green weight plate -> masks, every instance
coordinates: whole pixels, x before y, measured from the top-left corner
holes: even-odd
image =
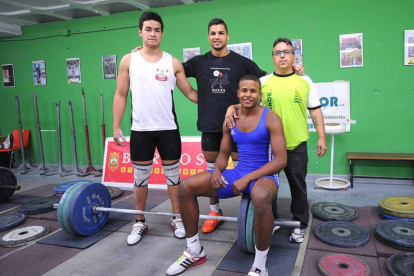
[[[252,254],[255,254],[255,245],[254,226],[254,208],[253,203],[250,199],[247,215],[246,222],[246,244],[248,252]]]
[[[391,197],[383,198],[379,203],[379,208],[382,213],[392,216],[396,217],[407,218],[414,218],[414,197],[395,196],[397,197]]]
[[[243,195],[242,200],[241,200],[238,212],[237,231],[237,240],[239,249],[243,252],[248,253],[249,253],[246,242],[246,222],[248,209],[250,200],[250,196],[248,194],[244,194],[246,195]]]

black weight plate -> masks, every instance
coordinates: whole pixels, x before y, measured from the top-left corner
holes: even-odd
[[[413,275],[414,275],[414,253],[397,253],[390,256],[387,260],[387,269],[390,276]]]
[[[17,180],[14,174],[9,169],[5,168],[0,168],[0,204],[3,203],[7,202],[12,196],[14,194],[15,190],[5,189],[1,189],[1,186],[17,186]]]
[[[369,266],[365,262],[358,258],[354,256],[345,254],[329,254],[320,258],[318,262],[318,268],[322,275],[327,276],[371,276],[371,270]]]
[[[6,214],[0,215],[0,231],[4,231],[12,228],[19,225],[25,221],[26,220],[26,216],[23,214],[19,214],[15,213],[17,214]]]
[[[73,185],[74,185],[78,183],[91,183],[91,181],[87,180],[80,180],[75,181],[72,181],[63,183],[58,185],[54,187],[54,192],[57,194],[64,194],[68,188],[69,188]]]
[[[49,212],[54,211],[53,204],[59,203],[60,197],[54,196],[50,196],[52,197],[48,197],[39,199],[20,205],[18,209],[19,213],[25,214],[29,214],[33,215],[46,213]]]
[[[243,252],[248,253],[249,253],[246,242],[246,228],[247,214],[250,201],[250,197],[247,193],[247,195],[243,195],[242,200],[241,200],[238,212],[237,231],[237,240],[239,249]]]
[[[272,201],[272,212],[274,216],[274,218],[275,220],[279,218],[277,203],[277,195]]]
[[[350,222],[355,220],[358,216],[358,212],[353,208],[343,204],[328,202],[319,202],[312,205],[311,210],[314,216],[322,220],[327,221],[345,221]]]
[[[379,215],[382,219],[387,220],[396,220],[409,221],[414,222],[414,219],[398,217],[393,216],[385,214],[386,213],[381,212],[381,209],[379,212]]]
[[[17,247],[25,245],[29,242],[38,239],[47,234],[50,232],[48,228],[44,226],[32,225],[33,226],[29,226],[13,230],[4,235],[0,240],[0,245],[4,247]]]
[[[411,252],[414,252],[414,248],[405,247],[390,243],[389,242],[384,240],[380,237],[378,235],[376,232],[375,227],[374,229],[374,237],[383,244],[389,247],[399,250]]]
[[[124,192],[120,189],[116,187],[107,187],[110,193],[111,199],[115,199],[120,197],[123,193]]]
[[[363,246],[369,242],[369,234],[367,230],[360,226],[352,223],[339,221],[330,221],[319,224],[315,227],[314,232],[315,236],[321,241],[327,244],[338,247],[345,248],[351,248]]]
[[[414,248],[414,222],[395,220],[384,220],[379,222],[375,227],[376,234],[382,239],[392,244],[410,248]]]

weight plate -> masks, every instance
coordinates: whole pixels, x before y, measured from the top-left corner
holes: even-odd
[[[387,269],[390,276],[412,275],[414,275],[414,253],[397,253],[390,256],[387,260]]]
[[[380,211],[379,210],[379,215],[382,219],[389,220],[396,220],[409,221],[414,222],[414,219],[406,218],[396,217],[385,214]]]
[[[314,216],[322,220],[327,221],[345,221],[350,222],[355,220],[358,216],[358,212],[353,208],[343,204],[328,202],[319,202],[312,205],[311,210]]]
[[[109,212],[94,212],[94,207],[111,207],[111,200],[109,191],[105,186],[99,183],[89,183],[84,185],[78,186],[71,196],[67,209],[67,219],[69,226],[74,232],[76,235],[85,236],[89,236],[94,234],[100,230],[105,224],[109,215]]]
[[[278,212],[277,201],[277,195],[272,201],[272,212],[274,216],[274,218],[275,220],[279,218]]]
[[[54,196],[50,197],[42,198],[20,205],[18,209],[19,213],[25,214],[29,214],[33,215],[46,213],[49,212],[54,211],[53,204],[58,203],[59,203],[60,197]]]
[[[75,235],[74,230],[71,229],[68,222],[67,218],[67,214],[69,213],[68,207],[72,193],[76,191],[76,187],[88,184],[87,182],[81,182],[73,185],[64,193],[59,203],[59,207],[57,213],[57,215],[58,221],[62,229],[63,230],[68,233]]]
[[[72,181],[63,183],[58,185],[54,187],[54,192],[57,194],[64,194],[68,188],[69,188],[73,185],[79,183],[92,183],[91,181],[87,180],[82,180],[80,181]]]
[[[414,248],[414,222],[395,220],[384,220],[380,222],[375,226],[375,231],[378,236],[382,239],[392,244],[393,244],[410,248]]]
[[[124,192],[120,189],[116,187],[107,187],[110,193],[111,199],[115,199],[120,197],[123,193]]]
[[[29,226],[13,230],[4,235],[0,240],[0,245],[4,247],[17,247],[22,246],[26,244],[30,241],[36,240],[50,232],[48,228],[44,226],[40,226],[34,225],[33,226]]]
[[[5,168],[0,168],[0,200],[0,204],[3,203],[7,202],[12,196],[14,194],[15,190],[9,189],[2,189],[1,187],[4,186],[17,186],[17,180],[14,174],[9,169]]]
[[[320,258],[318,262],[318,268],[322,275],[327,276],[371,276],[371,270],[369,266],[365,262],[358,258],[354,256],[345,254],[329,254]]]
[[[414,218],[414,197],[395,196],[397,197],[389,197],[382,199],[379,203],[379,210],[385,214],[397,217],[410,218]]]
[[[238,212],[237,231],[237,240],[239,249],[243,252],[248,253],[249,253],[246,242],[246,222],[248,209],[250,200],[250,196],[248,194],[244,195],[243,194],[242,200],[241,200]]]
[[[327,244],[338,247],[345,248],[350,248],[359,247],[364,245],[368,243],[369,239],[369,234],[367,230],[360,226],[352,223],[347,222],[335,221],[329,221],[320,224],[315,227],[314,232],[315,236],[321,241]]]
[[[247,214],[246,223],[246,246],[249,253],[254,254],[255,254],[255,245],[254,226],[254,208],[252,200],[250,200]]]
[[[25,221],[26,217],[24,214],[19,214],[15,213],[17,214],[6,214],[0,215],[0,231],[4,231],[12,228],[19,225]]]
[[[378,241],[387,246],[395,249],[405,251],[414,252],[414,248],[405,247],[394,244],[384,240],[380,237],[378,235],[376,232],[375,227],[374,230],[374,236]]]

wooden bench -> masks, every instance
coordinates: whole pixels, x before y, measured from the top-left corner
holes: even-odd
[[[359,160],[370,161],[386,161],[411,162],[414,170],[414,153],[391,153],[369,152],[348,152],[347,157],[350,162],[350,176],[351,188],[353,188],[353,178],[376,178],[391,179],[410,180],[414,180],[414,177],[412,178],[385,177],[369,176],[354,176],[354,165],[355,161]]]

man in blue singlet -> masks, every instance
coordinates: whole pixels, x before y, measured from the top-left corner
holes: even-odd
[[[186,230],[187,248],[179,259],[168,268],[167,275],[177,275],[183,272],[188,268],[204,263],[206,259],[206,254],[199,241],[198,232],[199,206],[196,198],[200,196],[208,197],[229,198],[249,193],[255,210],[254,223],[254,231],[256,243],[256,257],[248,276],[267,276],[266,261],[274,225],[274,219],[271,206],[271,202],[277,193],[279,184],[278,172],[284,168],[287,162],[286,143],[280,118],[274,112],[267,108],[259,105],[259,101],[261,94],[261,83],[257,77],[250,75],[241,78],[239,82],[239,88],[237,92],[241,105],[236,125],[231,130],[224,126],[220,150],[213,171],[209,170],[188,178],[181,183],[179,194],[180,209],[183,222]],[[226,170],[227,164],[232,148],[233,141],[237,143],[239,155],[239,164],[235,169]],[[274,159],[270,159],[273,152]]]

